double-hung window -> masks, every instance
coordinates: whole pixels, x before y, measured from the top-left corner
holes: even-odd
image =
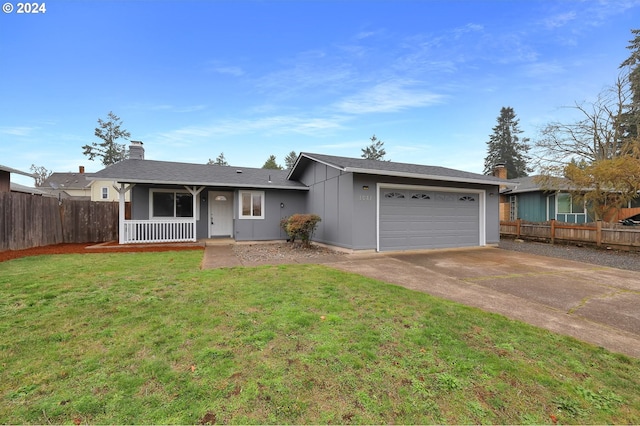
[[[193,196],[187,192],[168,190],[151,190],[151,212],[150,216],[153,218],[178,218],[193,217]]]
[[[239,201],[240,203],[239,209],[240,213],[240,219],[264,219],[264,205],[265,195],[263,191],[240,191]]]
[[[109,198],[109,188],[107,187],[102,187],[101,190],[101,199],[103,199],[104,200]]]

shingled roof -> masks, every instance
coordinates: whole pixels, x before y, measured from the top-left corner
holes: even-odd
[[[119,162],[89,176],[89,179],[98,180],[112,180],[125,183],[144,183],[148,184],[213,186],[243,188],[268,188],[305,190],[309,189],[299,182],[286,179],[288,171],[278,170],[188,163],[132,159],[127,159]]]
[[[509,183],[514,183],[496,177],[457,170],[443,167],[394,162],[343,157],[302,152],[289,175],[289,179],[295,179],[299,177],[302,170],[309,161],[316,161],[345,172],[394,176],[446,181],[499,185]]]
[[[54,172],[43,182],[42,187],[47,188],[51,187],[52,188],[61,190],[72,189],[85,189],[89,187],[92,182],[86,178],[89,177],[84,173],[76,173]]]
[[[552,187],[546,188],[538,182],[540,175],[521,177],[520,178],[508,180],[513,184],[501,191],[503,194],[516,194],[521,193],[542,191],[545,192],[566,191],[570,191],[571,187],[570,183],[567,179],[558,177],[553,179],[553,183]]]

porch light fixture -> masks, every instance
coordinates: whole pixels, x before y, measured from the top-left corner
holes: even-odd
[[[227,200],[226,196],[222,195],[219,195],[214,198],[215,201],[225,201]]]

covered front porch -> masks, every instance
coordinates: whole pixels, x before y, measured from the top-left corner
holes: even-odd
[[[186,217],[176,217],[175,211],[167,218],[125,219],[125,194],[133,189],[136,184],[128,184],[121,183],[120,187],[114,186],[119,195],[119,244],[162,243],[197,242],[197,223],[199,219],[199,196],[206,187],[188,186],[183,187],[190,196],[191,205],[184,205],[180,206],[179,202],[173,201],[175,208],[181,209]]]

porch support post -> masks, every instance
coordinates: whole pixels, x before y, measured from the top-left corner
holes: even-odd
[[[125,240],[125,194],[132,189],[135,184],[131,184],[127,186],[125,183],[120,183],[120,187],[117,187],[114,183],[113,188],[119,193],[119,244],[124,244]]]
[[[205,189],[205,186],[200,187],[192,186],[194,187],[185,186],[186,190],[192,195],[193,203],[193,241],[195,242],[197,239],[197,221],[199,216],[199,212],[198,207],[199,207],[198,198],[199,194]]]

